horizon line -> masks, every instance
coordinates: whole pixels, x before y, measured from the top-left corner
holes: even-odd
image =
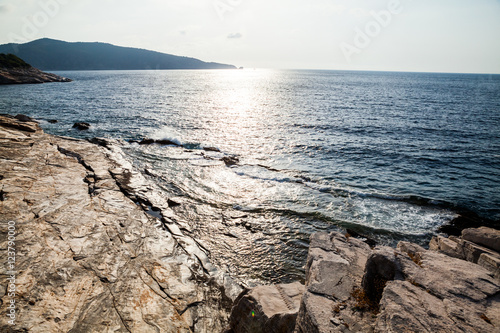
[[[475,75],[500,75],[500,72],[482,72],[466,71],[462,72],[458,71],[444,71],[412,70],[390,69],[343,69],[321,68],[282,68],[243,66],[238,66],[234,65],[238,71],[242,67],[245,69],[258,69],[281,70],[327,71],[352,72],[359,72],[398,73],[433,74],[452,74]],[[118,45],[109,42],[97,41],[69,41],[48,37],[41,37],[39,38],[24,42],[11,42],[4,44],[0,44],[1,45],[15,44],[20,45],[30,43],[36,41],[45,39],[67,43],[95,43],[106,44],[118,47],[137,49],[182,57],[199,59],[194,56],[188,56],[180,55],[138,47]],[[175,69],[136,69],[139,70],[177,70]],[[91,70],[55,70],[58,71],[93,71]],[[125,70],[107,70],[109,71],[127,71]],[[204,61],[207,62],[215,62],[213,61]],[[101,71],[107,71],[105,70],[98,70]]]

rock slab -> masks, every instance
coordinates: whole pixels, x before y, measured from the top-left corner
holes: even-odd
[[[319,233],[312,235],[306,267],[306,278],[305,291],[302,296],[294,330],[271,330],[267,332],[328,333],[337,332],[500,332],[500,285],[493,273],[474,263],[459,259],[406,242],[400,242],[396,248],[381,246],[372,248],[360,240],[340,233]],[[239,311],[233,310],[230,321],[233,332],[253,332],[248,324],[248,310],[264,308],[267,300],[273,298],[274,290],[271,285],[265,288],[255,289],[240,297]],[[268,320],[267,316],[258,316],[263,320],[259,323],[251,322],[259,333]],[[275,306],[274,316],[287,314],[282,308]],[[256,292],[260,297],[249,297]]]
[[[16,260],[13,274],[2,269],[0,275],[0,332],[218,332],[226,326],[229,310],[224,303],[224,292],[203,269],[199,259],[188,252],[156,218],[149,215],[125,195],[110,171],[120,169],[120,165],[106,157],[107,148],[76,139],[57,137],[43,133],[36,123],[0,116],[0,252],[6,255],[9,245],[8,241],[9,221],[15,223],[15,242]],[[10,325],[7,305],[15,299],[16,311],[15,326]],[[16,295],[12,298],[7,291],[11,274],[15,275]]]
[[[289,332],[293,331],[296,323],[296,319],[300,304],[300,300],[305,290],[304,286],[298,282],[290,284],[284,284],[264,286],[259,286],[241,294],[235,302],[231,315],[230,326],[233,333],[244,333]]]
[[[476,228],[463,229],[461,238],[452,236],[448,238],[441,236],[434,236],[430,243],[430,249],[449,255],[449,256],[465,260],[475,263],[489,270],[500,281],[500,254],[498,249],[500,248],[500,230],[484,227]]]

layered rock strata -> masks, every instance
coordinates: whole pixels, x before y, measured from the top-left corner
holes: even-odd
[[[41,71],[33,67],[27,68],[0,68],[0,85],[5,84],[29,84],[38,83],[61,82],[71,82],[72,80],[68,78],[62,77],[58,75]]]
[[[268,316],[260,316],[266,320],[252,322],[252,330],[241,330],[240,322],[248,322],[248,315],[252,312],[261,313],[266,301],[275,297],[273,292],[255,297],[254,289],[241,299],[250,299],[242,306],[238,304],[233,308],[230,321],[233,332],[297,332],[302,333],[325,332],[500,332],[500,281],[492,272],[476,264],[456,258],[406,242],[399,242],[397,249],[383,246],[372,248],[360,240],[337,233],[317,233],[312,236],[306,268],[306,279],[305,292],[300,299],[300,308],[292,312],[285,310],[272,313],[273,317],[296,316],[295,328],[291,331],[288,323],[273,331],[266,329]]]
[[[194,240],[185,236],[173,222],[165,227],[163,217],[147,214],[141,207],[147,200],[149,190],[130,165],[120,162],[119,148],[107,148],[104,140],[100,146],[81,140],[47,135],[34,123],[0,116],[0,252],[6,256],[9,246],[15,248],[15,263],[13,269],[2,268],[0,276],[0,332],[219,332],[226,326],[229,307],[241,290],[227,276],[210,265],[207,256]],[[15,325],[10,324],[8,304],[15,303]],[[166,213],[169,207],[166,198],[156,197],[157,203]],[[15,225],[15,242],[9,244],[9,225]],[[15,296],[10,296],[11,277],[15,278]],[[136,185],[142,192],[136,195],[132,192]]]
[[[469,261],[477,264],[489,270],[496,278],[500,280],[500,230],[484,227],[476,228],[463,229],[461,237],[450,236],[449,238],[441,236],[437,236],[432,239],[430,243],[430,249],[435,250],[453,257]]]

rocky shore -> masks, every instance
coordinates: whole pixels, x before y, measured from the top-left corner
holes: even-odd
[[[35,68],[31,67],[32,68],[16,68],[10,69],[0,68],[0,84],[31,84],[38,83],[61,82],[70,82],[73,80],[63,77],[59,76],[55,74],[49,73],[44,72]]]
[[[400,241],[396,249],[382,246],[372,248],[361,240],[339,233],[317,233],[312,236],[306,267],[306,286],[298,284],[267,286],[259,286],[241,295],[236,301],[230,318],[231,332],[295,332],[299,333],[358,332],[500,332],[500,254],[494,248],[500,246],[500,231],[488,228],[463,230],[463,238],[450,240],[440,237],[433,239],[430,246],[436,250],[427,250],[415,244]],[[447,243],[457,244],[453,257],[441,252],[450,252],[451,247],[444,247]],[[481,241],[482,245],[471,242],[471,238]],[[485,263],[478,266],[475,256]],[[466,254],[461,260],[456,253]]]
[[[43,72],[40,70],[31,66],[16,56],[11,54],[0,54],[0,85],[11,84],[28,84],[37,83],[60,82],[71,82],[72,80],[54,74]]]
[[[98,140],[96,144],[70,138],[57,137],[46,134],[33,122],[0,115],[0,249],[3,256],[0,280],[0,332],[220,332],[225,328],[232,302],[241,290],[231,279],[211,266],[206,255],[193,239],[184,236],[177,225],[167,223],[150,208],[161,209],[163,214],[168,214],[168,202],[145,184],[126,162],[121,163],[119,154],[106,140]],[[7,252],[16,259],[12,267],[7,267]],[[151,209],[149,215],[143,207]]]
[[[431,241],[429,250],[408,242],[400,242],[396,248],[377,246],[371,242],[342,233],[316,233],[311,238],[306,266],[305,286],[300,283],[261,286],[245,291],[228,276],[210,263],[207,250],[196,240],[185,235],[182,221],[177,221],[171,207],[177,205],[126,160],[120,148],[123,142],[106,139],[79,140],[45,134],[32,119],[19,115],[15,117],[0,115],[0,251],[5,257],[0,275],[0,332],[284,332],[500,332],[500,231],[489,228],[465,229],[460,236],[436,237]]]

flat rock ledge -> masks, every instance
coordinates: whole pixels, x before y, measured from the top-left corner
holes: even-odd
[[[211,266],[207,256],[194,240],[183,235],[179,227],[172,220],[168,226],[162,215],[148,214],[143,209],[152,189],[142,183],[130,165],[120,164],[119,148],[102,139],[95,144],[85,141],[45,134],[34,122],[0,116],[0,250],[5,258],[0,275],[0,332],[220,332],[226,327],[232,302],[241,291],[227,275]],[[6,268],[8,247],[15,248],[15,268]],[[168,215],[167,198],[155,197],[149,198]],[[15,243],[8,244],[9,222],[15,225]],[[15,325],[9,324],[10,304],[15,300]],[[10,295],[15,284],[15,297]],[[134,188],[141,191],[137,195],[133,193]]]
[[[299,333],[332,332],[500,332],[500,282],[495,271],[471,262],[460,259],[407,242],[400,242],[396,249],[383,246],[372,248],[361,240],[335,232],[312,234],[306,268],[306,283],[304,287],[299,284],[256,287],[240,295],[232,309],[229,332],[295,332]],[[466,230],[463,237],[469,239],[473,237],[489,244],[497,244],[492,231],[476,230]]]
[[[27,68],[0,68],[0,85],[5,84],[31,84],[38,83],[61,82],[71,82],[72,80],[67,78],[56,75],[57,74],[47,73],[32,67]]]
[[[439,236],[433,237],[430,243],[430,249],[446,254],[453,257],[469,261],[477,264],[489,270],[498,279],[500,279],[500,230],[493,229],[488,227],[475,228],[463,229],[461,237],[450,236],[449,238]]]

